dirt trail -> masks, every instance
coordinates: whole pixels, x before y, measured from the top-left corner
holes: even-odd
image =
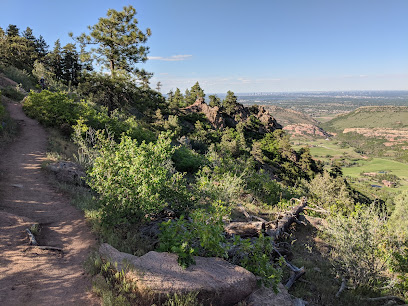
[[[45,157],[47,138],[44,129],[35,121],[25,116],[19,103],[8,103],[8,107],[11,117],[15,119],[21,127],[21,132],[16,140],[1,150],[0,161],[0,305],[99,305],[99,300],[90,293],[91,281],[84,271],[83,263],[91,248],[95,243],[95,239],[85,221],[82,213],[72,206],[64,195],[47,183],[47,179],[40,166]],[[37,222],[41,224],[42,230],[38,238],[39,244],[62,248],[64,253],[37,249],[28,245],[28,239],[24,229]]]

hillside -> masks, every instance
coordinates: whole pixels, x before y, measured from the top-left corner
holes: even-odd
[[[317,121],[310,116],[302,112],[297,111],[287,108],[278,107],[278,106],[265,105],[264,108],[271,113],[280,124],[284,127],[288,125],[299,124],[309,124],[318,125],[318,121]]]
[[[342,131],[347,128],[390,128],[395,129],[408,128],[408,107],[404,106],[368,106],[366,107],[361,107],[352,112],[338,116],[322,125],[322,127],[328,130],[338,131]]]

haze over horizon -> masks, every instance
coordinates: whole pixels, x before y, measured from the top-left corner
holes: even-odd
[[[138,66],[154,73],[150,86],[154,89],[159,80],[163,85],[161,92],[165,93],[178,87],[183,91],[198,81],[206,93],[220,93],[231,90],[237,93],[384,90],[408,90],[408,1],[402,0],[381,1],[377,0],[343,1],[339,2],[318,0],[285,2],[263,0],[251,2],[239,0],[209,1],[202,2],[182,0],[169,1],[161,0],[140,1],[106,0],[73,1],[68,2],[43,0],[33,1],[24,0],[18,1],[2,0],[0,14],[0,27],[6,29],[9,24],[16,24],[22,32],[27,26],[32,28],[35,36],[43,35],[52,50],[55,40],[60,38],[62,45],[72,41],[67,34],[72,31],[75,36],[87,31],[87,26],[95,24],[99,17],[105,17],[109,8],[120,10],[126,5],[133,5],[138,12],[137,17],[141,29],[151,28],[152,34],[146,45],[150,47],[149,61]]]

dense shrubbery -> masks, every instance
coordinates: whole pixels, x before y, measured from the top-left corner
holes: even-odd
[[[386,216],[374,207],[359,207],[351,215],[345,216],[338,214],[331,217],[328,221],[329,226],[327,231],[330,236],[330,241],[334,247],[332,254],[336,264],[340,271],[357,285],[362,285],[369,286],[377,282],[386,270],[389,251],[391,238],[387,230]]]
[[[58,92],[52,92],[45,90],[40,93],[30,92],[29,96],[24,100],[23,107],[27,115],[36,119],[43,124],[61,129],[69,135],[73,131],[71,127],[80,122],[85,132],[89,126],[97,130],[107,129],[119,139],[121,134],[125,133],[131,137],[136,139],[140,142],[144,140],[149,142],[155,140],[155,135],[146,128],[142,127],[140,123],[131,115],[126,115],[117,110],[109,114],[107,110],[102,107],[94,106],[85,102],[75,102],[64,93]]]
[[[181,172],[188,172],[192,173],[197,172],[200,167],[204,164],[205,160],[201,155],[190,149],[185,146],[179,146],[175,151],[172,157],[176,170],[180,171]]]
[[[99,193],[103,207],[103,218],[106,223],[112,225],[130,222],[134,223],[156,214],[167,206],[177,212],[185,211],[191,204],[191,197],[187,190],[182,174],[172,170],[171,157],[174,150],[168,138],[161,134],[156,143],[148,143],[142,142],[141,144],[127,136],[122,136],[120,143],[115,143],[100,135],[99,148],[99,154],[94,163],[93,169],[89,172],[90,178],[90,186]]]
[[[21,101],[24,97],[25,96],[23,93],[22,94],[18,88],[14,88],[10,86],[9,86],[2,89],[2,94],[7,97],[13,100],[17,101]]]
[[[2,65],[0,62],[0,71],[8,78],[14,81],[19,84],[27,91],[32,90],[30,89],[35,89],[37,83],[34,77],[24,70],[21,70],[12,66],[6,65]]]

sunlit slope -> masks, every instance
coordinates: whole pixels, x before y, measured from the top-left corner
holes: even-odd
[[[367,107],[361,107],[352,112],[337,117],[323,124],[322,123],[323,128],[333,131],[342,131],[348,128],[381,128],[404,129],[408,128],[408,107],[404,106],[369,106]]]

